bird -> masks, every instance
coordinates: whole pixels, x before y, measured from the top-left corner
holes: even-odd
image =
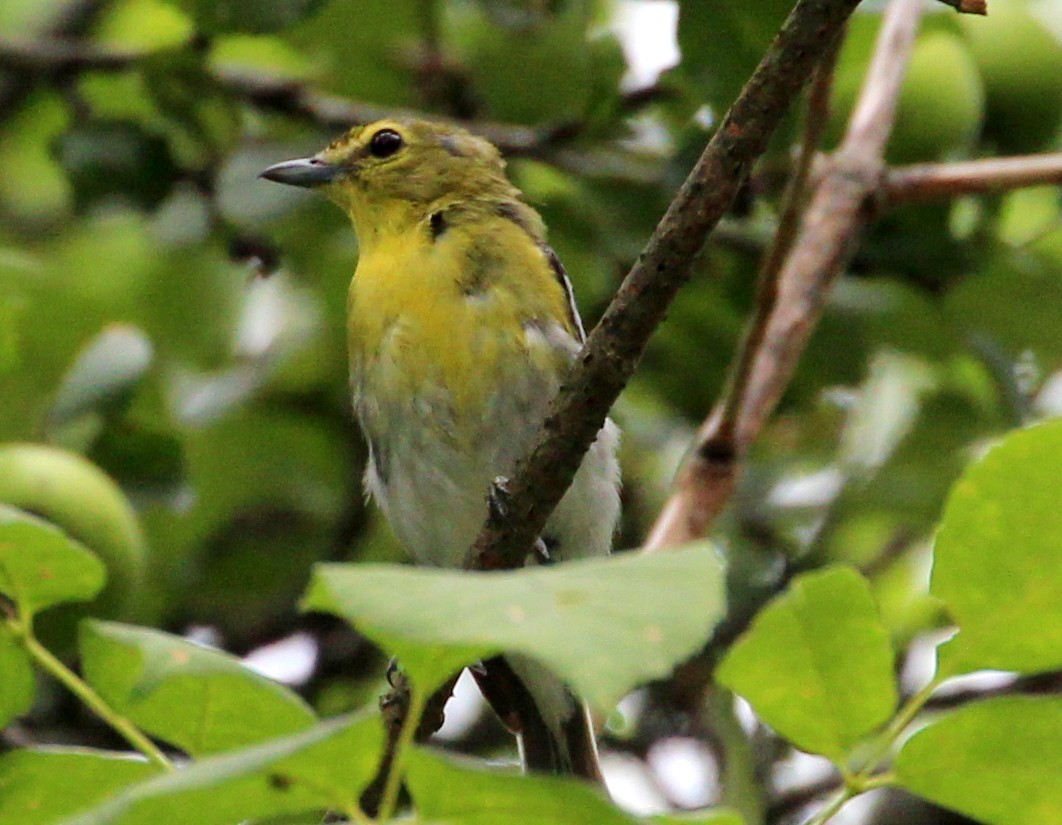
[[[547,239],[543,219],[506,175],[504,157],[492,143],[456,125],[420,120],[390,119],[353,127],[313,156],[273,164],[260,174],[269,181],[316,190],[347,212],[358,240],[358,258],[347,298],[347,333],[353,406],[368,447],[365,487],[416,564],[459,568],[485,520],[491,483],[510,476],[518,459],[529,449],[566,372],[586,339],[569,278]],[[558,677],[527,657],[505,653],[478,671],[483,692],[517,734],[526,771],[602,781],[590,714]],[[609,554],[620,513],[618,430],[610,418],[596,436],[570,486],[546,524],[529,563],[548,564]]]

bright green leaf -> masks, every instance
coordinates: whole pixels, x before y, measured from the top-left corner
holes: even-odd
[[[85,677],[110,705],[148,732],[171,743],[195,757],[231,749],[303,730],[313,725],[315,717],[311,709],[294,693],[249,669],[232,656],[153,629],[100,621],[83,622],[80,635],[80,649]]]
[[[761,718],[803,751],[822,754],[840,763],[853,743],[888,720],[896,707],[897,695],[893,672],[893,652],[866,580],[851,568],[835,567],[800,577],[786,593],[765,608],[728,654],[717,671],[717,680],[748,700]]]
[[[1058,483],[1062,457],[1062,419],[1013,433],[970,467],[952,490],[937,537],[931,591],[945,601],[961,633],[941,650],[941,667],[947,674],[982,668],[1036,672],[1062,667],[1062,513]]]
[[[198,761],[186,768],[134,785],[81,817],[63,822],[67,825],[228,825],[250,819],[329,809],[353,810],[361,791],[374,776],[383,740],[379,720],[374,716],[332,720],[286,738],[278,739],[239,751]]]
[[[22,825],[49,825],[99,802],[123,788],[159,773],[160,769],[138,758],[100,751],[68,748],[19,749],[0,757],[0,822]]]
[[[66,602],[86,601],[98,593],[104,584],[106,575],[104,566],[96,557],[58,528],[45,521],[20,510],[0,504],[0,592],[13,600],[23,614],[30,615],[50,606]]]
[[[0,730],[13,719],[28,711],[33,702],[35,683],[31,661],[28,654],[15,637],[12,628],[6,623],[0,621]],[[0,804],[0,815],[4,810]]]
[[[704,543],[654,555],[630,554],[505,573],[474,573],[380,565],[321,565],[317,569],[303,606],[340,615],[397,657],[422,690],[431,690],[459,667],[484,656],[501,651],[526,654],[548,665],[589,702],[605,709],[643,681],[661,677],[703,643],[724,609],[722,565],[713,547]]]
[[[419,816],[434,822],[467,825],[523,825],[534,822],[556,825],[634,825],[635,820],[614,806],[602,792],[581,781],[540,776],[526,776],[487,770],[436,754],[426,749],[417,749],[409,754],[407,784]]]
[[[895,767],[900,783],[906,790],[991,825],[1043,825],[1062,821],[1062,704],[1058,696],[1032,697],[1000,697],[971,704],[937,720],[914,735],[902,748]]]

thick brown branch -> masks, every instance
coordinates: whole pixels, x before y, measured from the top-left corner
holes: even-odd
[[[892,168],[887,171],[883,181],[882,198],[885,205],[946,199],[964,195],[974,195],[1040,185],[1062,184],[1062,152],[1054,153],[978,160],[943,164],[922,164]]]
[[[526,459],[521,461],[503,496],[505,507],[494,507],[482,533],[469,554],[466,567],[494,569],[519,566],[569,484],[585,452],[595,438],[609,410],[635,368],[647,342],[679,288],[689,279],[695,258],[709,232],[724,213],[791,102],[811,74],[819,55],[834,39],[859,0],[800,0],[762,61],[714,135],[588,341],[551,408],[536,445]]]

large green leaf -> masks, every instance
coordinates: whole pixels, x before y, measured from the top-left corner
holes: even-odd
[[[97,803],[127,786],[158,774],[161,769],[139,758],[100,751],[68,748],[17,749],[0,758],[0,822],[28,825],[48,825]]]
[[[110,705],[147,731],[196,756],[228,750],[303,730],[313,725],[316,718],[311,709],[293,692],[243,666],[236,658],[156,630],[110,622],[90,621],[81,624],[80,649],[85,677]]]
[[[318,567],[303,606],[338,614],[393,654],[424,691],[434,688],[458,668],[486,655],[503,651],[527,654],[547,664],[590,702],[605,709],[639,683],[662,676],[704,642],[724,608],[721,561],[711,546],[704,543],[669,552],[650,555],[631,554],[506,573],[473,573],[394,566],[325,564]]]
[[[106,574],[103,564],[91,553],[58,528],[43,520],[15,508],[0,504],[0,592],[14,601],[22,614],[31,615],[42,609],[65,602],[85,601],[97,594],[104,585]]]
[[[967,470],[951,493],[936,540],[931,591],[944,600],[961,632],[941,650],[941,667],[946,674],[981,668],[1038,672],[1062,666],[1062,501],[1058,490],[1062,464],[1062,420],[1057,420],[1012,433]]]
[[[909,791],[991,825],[1043,825],[1062,821],[1062,698],[1056,696],[1037,697],[1002,697],[974,703],[935,721],[914,735],[904,746],[897,759],[896,770],[901,785]]]
[[[409,754],[407,784],[419,816],[433,822],[466,825],[523,825],[534,822],[562,825],[634,825],[635,820],[611,804],[603,793],[583,782],[566,779],[489,771],[436,754],[426,749],[418,749]]]
[[[328,809],[354,811],[361,791],[373,777],[382,744],[382,730],[376,717],[343,717],[291,736],[194,763],[189,767],[132,786],[84,815],[65,821],[64,825],[231,825],[245,820]]]
[[[28,654],[15,637],[13,630],[7,623],[0,622],[0,730],[13,719],[25,713],[31,707],[34,696],[34,676],[31,661]]]
[[[732,648],[716,672],[718,681],[747,699],[762,719],[798,747],[841,763],[852,744],[888,720],[896,707],[897,696],[893,673],[893,651],[866,580],[851,568],[837,567],[803,576],[757,616],[749,630]]]

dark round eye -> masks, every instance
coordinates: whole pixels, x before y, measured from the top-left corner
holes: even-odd
[[[382,129],[374,134],[369,143],[369,150],[372,155],[378,158],[385,158],[393,155],[402,148],[404,142],[402,136],[396,131],[389,129]]]

